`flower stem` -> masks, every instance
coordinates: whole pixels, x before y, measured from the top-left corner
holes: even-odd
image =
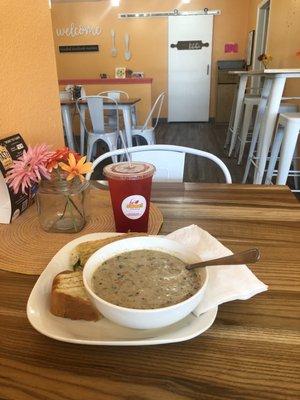
[[[67,202],[71,216],[73,225],[76,232],[78,231],[75,218],[73,213],[73,209],[71,203],[74,205],[74,204],[71,200],[70,202],[70,198],[71,197],[67,196]]]

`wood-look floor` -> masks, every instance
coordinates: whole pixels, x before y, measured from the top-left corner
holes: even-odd
[[[182,146],[191,147],[212,153],[221,159],[228,168],[232,176],[233,182],[241,183],[244,171],[244,165],[238,166],[235,158],[228,158],[227,153],[224,148],[227,126],[210,123],[164,123],[159,125],[156,130],[156,139],[158,144],[172,144]],[[186,158],[184,180],[187,182],[224,182],[224,176],[220,168],[211,161],[200,157],[188,155]]]
[[[191,147],[209,152],[220,158],[228,168],[232,177],[233,183],[241,183],[243,178],[247,154],[249,148],[247,144],[246,146],[243,160],[241,165],[237,165],[237,159],[234,157],[228,158],[228,150],[224,150],[224,146],[227,129],[227,124],[215,124],[211,122],[205,123],[173,123],[161,122],[156,129],[156,138],[157,144],[169,144],[181,146]],[[211,161],[197,156],[188,155],[186,158],[184,180],[186,182],[196,182],[215,183],[224,182],[224,175],[218,166]],[[108,150],[103,143],[99,143],[97,153],[100,154]],[[94,179],[102,178],[101,170],[103,166],[93,175]],[[247,183],[253,183],[253,168],[252,166]],[[293,179],[289,179],[288,184],[293,189]],[[140,144],[146,144],[142,138]],[[103,164],[109,164],[110,160]]]
[[[156,129],[156,138],[157,144],[171,144],[181,146],[191,147],[212,153],[221,159],[227,166],[232,176],[233,182],[241,182],[243,175],[244,165],[238,166],[235,158],[229,159],[226,152],[223,148],[226,134],[226,125],[218,125],[211,123],[160,123]],[[184,181],[189,182],[204,182],[209,183],[224,182],[224,176],[220,168],[211,161],[197,156],[188,155],[186,158],[185,168]],[[100,154],[108,150],[103,142],[98,144],[97,154]],[[94,179],[102,177],[101,168],[93,174]],[[142,138],[140,144],[146,144]],[[104,162],[105,165],[110,162]]]

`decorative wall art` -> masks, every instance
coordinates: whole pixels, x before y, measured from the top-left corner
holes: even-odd
[[[253,30],[248,33],[247,51],[247,56],[246,63],[247,67],[250,67],[252,64],[253,54],[254,42],[255,30]]]
[[[111,30],[112,45],[111,52],[112,57],[116,57],[117,55],[117,49],[115,43],[115,31],[113,30]]]
[[[177,50],[201,50],[203,46],[204,47],[209,47],[209,43],[203,43],[202,40],[190,40],[188,41],[178,41],[177,44],[171,44],[170,47],[173,48],[177,48]]]
[[[131,77],[134,78],[144,78],[144,72],[140,72],[136,71],[134,72],[132,72]]]
[[[125,48],[124,57],[126,61],[129,61],[130,60],[132,56],[131,52],[129,48],[130,38],[129,34],[125,34],[124,40]]]
[[[236,43],[226,43],[225,46],[225,50],[224,48],[225,53],[237,53],[238,51],[238,44]]]
[[[119,79],[123,79],[126,78],[126,68],[124,67],[117,67],[115,70],[115,78]]]
[[[78,25],[78,26],[74,23],[72,23],[67,27],[56,28],[56,35],[59,37],[64,37],[64,36],[68,37],[87,36],[91,35],[92,36],[99,36],[103,30],[98,26],[82,25]]]

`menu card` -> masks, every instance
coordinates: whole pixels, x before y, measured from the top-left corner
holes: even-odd
[[[16,195],[5,181],[5,178],[14,161],[21,157],[24,151],[28,149],[26,144],[20,134],[16,134],[0,140],[0,223],[8,224],[22,213],[32,204],[38,187],[36,186],[24,194],[20,190]]]

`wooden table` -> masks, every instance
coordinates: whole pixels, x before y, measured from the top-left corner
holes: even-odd
[[[132,108],[142,99],[138,98],[131,98],[127,99],[122,99],[118,100],[118,109],[123,112],[124,125],[126,138],[128,147],[132,147]],[[75,106],[76,102],[75,100],[60,100],[62,117],[65,129],[66,137],[69,149],[76,150],[75,146],[73,129],[72,125],[71,108]],[[85,131],[82,123],[80,123],[80,153],[84,155],[84,139]],[[109,110],[116,109],[115,103],[111,102],[108,100],[103,100],[103,108]],[[87,107],[86,101],[82,101],[79,106],[83,121],[85,118],[85,111]]]
[[[76,399],[80,400],[101,399],[160,399],[173,400],[196,399],[247,399],[256,400],[297,399],[299,394],[299,317],[300,217],[299,203],[287,187],[208,184],[155,184],[152,199],[160,208],[164,215],[163,235],[183,226],[195,223],[207,230],[234,251],[256,246],[260,248],[262,255],[260,263],[253,268],[257,276],[269,286],[269,290],[247,301],[235,301],[220,306],[216,321],[208,331],[188,342],[150,347],[110,347],[74,345],[52,340],[36,332],[30,325],[26,317],[26,302],[37,277],[17,274],[0,271],[0,327],[1,349],[0,398],[17,400],[38,399]]]

